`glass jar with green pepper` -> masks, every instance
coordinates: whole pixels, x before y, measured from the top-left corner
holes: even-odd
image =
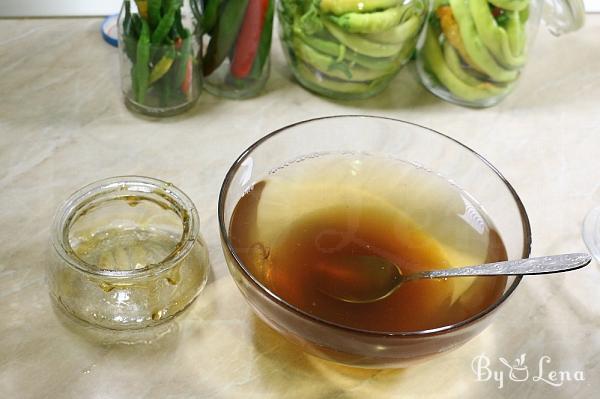
[[[410,59],[415,49],[417,39],[426,18],[428,7],[428,0],[280,0],[278,11],[281,26],[280,37],[290,66],[297,80],[306,88],[319,94],[333,98],[346,99],[366,98],[376,94],[383,90],[406,62]]]
[[[201,78],[198,72],[198,64],[199,44],[194,33],[197,25],[189,4],[184,0],[125,0],[118,20],[122,86],[126,105],[135,111],[154,116],[168,116],[177,114],[190,108],[200,95]]]
[[[270,54],[274,7],[274,0],[200,0],[202,4],[202,25],[203,61],[202,70],[204,78],[204,86],[207,91],[216,95],[236,99],[240,99],[255,96],[262,90],[268,78],[270,70]]]
[[[584,24],[584,8],[581,0],[436,0],[429,18],[424,39],[420,43],[417,55],[417,66],[421,80],[427,89],[442,99],[461,105],[473,107],[487,107],[497,104],[512,91],[527,61],[528,51],[536,32],[541,17],[554,35],[558,35],[578,29]]]

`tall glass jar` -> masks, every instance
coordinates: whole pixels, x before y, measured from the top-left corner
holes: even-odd
[[[425,37],[420,41],[417,56],[417,68],[422,82],[429,91],[447,101],[470,107],[487,107],[497,104],[513,90],[528,59],[528,54],[536,33],[541,17],[553,34],[558,35],[579,29],[584,23],[584,9],[581,0],[435,0],[427,25]]]
[[[280,0],[278,12],[281,27],[280,36],[290,68],[296,78],[305,88],[325,96],[341,99],[357,99],[370,97],[382,91],[401,68],[411,57],[415,49],[417,39],[426,18],[428,7],[428,0]]]
[[[134,111],[153,116],[168,116],[178,114],[192,107],[200,93],[201,81],[197,66],[198,62],[199,44],[194,33],[196,29],[196,23],[187,0],[124,0],[118,22],[122,88],[126,105]]]
[[[239,99],[255,96],[262,90],[269,76],[270,70],[270,54],[274,7],[274,0],[202,0],[202,23],[203,63],[202,68],[205,89],[212,94],[228,98]]]

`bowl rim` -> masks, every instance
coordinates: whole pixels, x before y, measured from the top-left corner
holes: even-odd
[[[461,329],[483,319],[497,309],[515,290],[524,276],[517,276],[512,283],[499,299],[491,305],[480,312],[460,322],[430,329],[413,331],[393,331],[389,332],[360,329],[333,322],[308,313],[286,301],[256,279],[246,267],[236,252],[227,233],[227,227],[224,222],[224,211],[228,190],[233,180],[233,177],[245,159],[257,148],[270,139],[290,129],[300,125],[331,119],[356,118],[367,118],[387,120],[417,127],[447,139],[473,154],[486,166],[496,174],[509,191],[518,208],[522,224],[524,237],[522,258],[528,258],[531,252],[531,246],[532,242],[530,222],[524,206],[516,191],[500,171],[481,155],[456,139],[430,128],[411,122],[389,117],[357,114],[343,114],[318,117],[304,120],[290,124],[269,133],[256,141],[240,154],[227,171],[219,192],[218,205],[218,217],[221,242],[225,244],[223,250],[229,252],[235,261],[235,265],[250,282],[267,298],[276,304],[285,308],[298,316],[313,322],[317,322],[342,331],[369,336],[425,337],[450,332]]]

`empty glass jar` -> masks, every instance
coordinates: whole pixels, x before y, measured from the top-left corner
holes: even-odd
[[[584,11],[581,0],[435,0],[431,14],[428,20],[425,37],[420,41],[417,56],[418,71],[422,82],[431,92],[445,100],[461,105],[473,107],[484,107],[491,106],[499,102],[514,89],[524,67],[528,61],[528,55],[541,17],[553,34],[558,35],[579,29],[583,25]]]
[[[428,0],[316,0],[312,1],[296,0],[280,0],[278,12],[281,27],[280,36],[290,68],[296,78],[305,88],[325,96],[341,99],[357,99],[370,97],[382,91],[412,55],[427,13]]]
[[[135,329],[157,325],[176,316],[192,302],[206,283],[208,272],[208,252],[199,235],[199,224],[197,212],[190,199],[181,191],[169,183],[145,177],[127,176],[102,180],[85,187],[73,194],[58,211],[53,225],[52,238],[55,254],[48,265],[48,279],[51,295],[58,306],[75,318],[97,326],[115,330]]]

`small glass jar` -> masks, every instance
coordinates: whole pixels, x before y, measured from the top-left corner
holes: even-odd
[[[584,9],[581,0],[436,0],[427,25],[425,37],[420,41],[417,56],[417,67],[421,81],[428,90],[444,100],[468,107],[487,107],[497,104],[513,90],[528,59],[528,54],[536,33],[541,18],[555,36],[581,28],[584,21]]]
[[[115,330],[126,330],[154,326],[172,318],[187,308],[206,284],[209,269],[207,248],[199,235],[199,224],[197,212],[191,200],[180,190],[169,183],[146,177],[127,176],[105,179],[84,187],[72,195],[59,209],[54,220],[52,239],[55,255],[48,266],[48,279],[51,296],[59,307],[76,318],[93,325]]]
[[[129,109],[151,116],[171,116],[186,111],[194,105],[200,94],[201,80],[198,70],[198,62],[199,44],[194,33],[196,29],[196,22],[187,0],[166,0],[150,2],[124,0],[118,21],[122,89],[126,105]]]
[[[203,46],[203,63],[202,67],[204,88],[212,94],[233,99],[241,99],[256,96],[263,89],[269,76],[270,70],[270,54],[274,8],[274,0],[204,0],[202,10],[202,18],[203,24],[201,33]]]
[[[311,1],[297,0],[281,0],[278,7],[280,26],[280,37],[288,63],[294,75],[300,84],[309,90],[328,97],[340,99],[358,99],[370,97],[382,91],[414,53],[418,36],[424,24],[428,9],[428,0],[350,0],[346,1],[332,0]]]

